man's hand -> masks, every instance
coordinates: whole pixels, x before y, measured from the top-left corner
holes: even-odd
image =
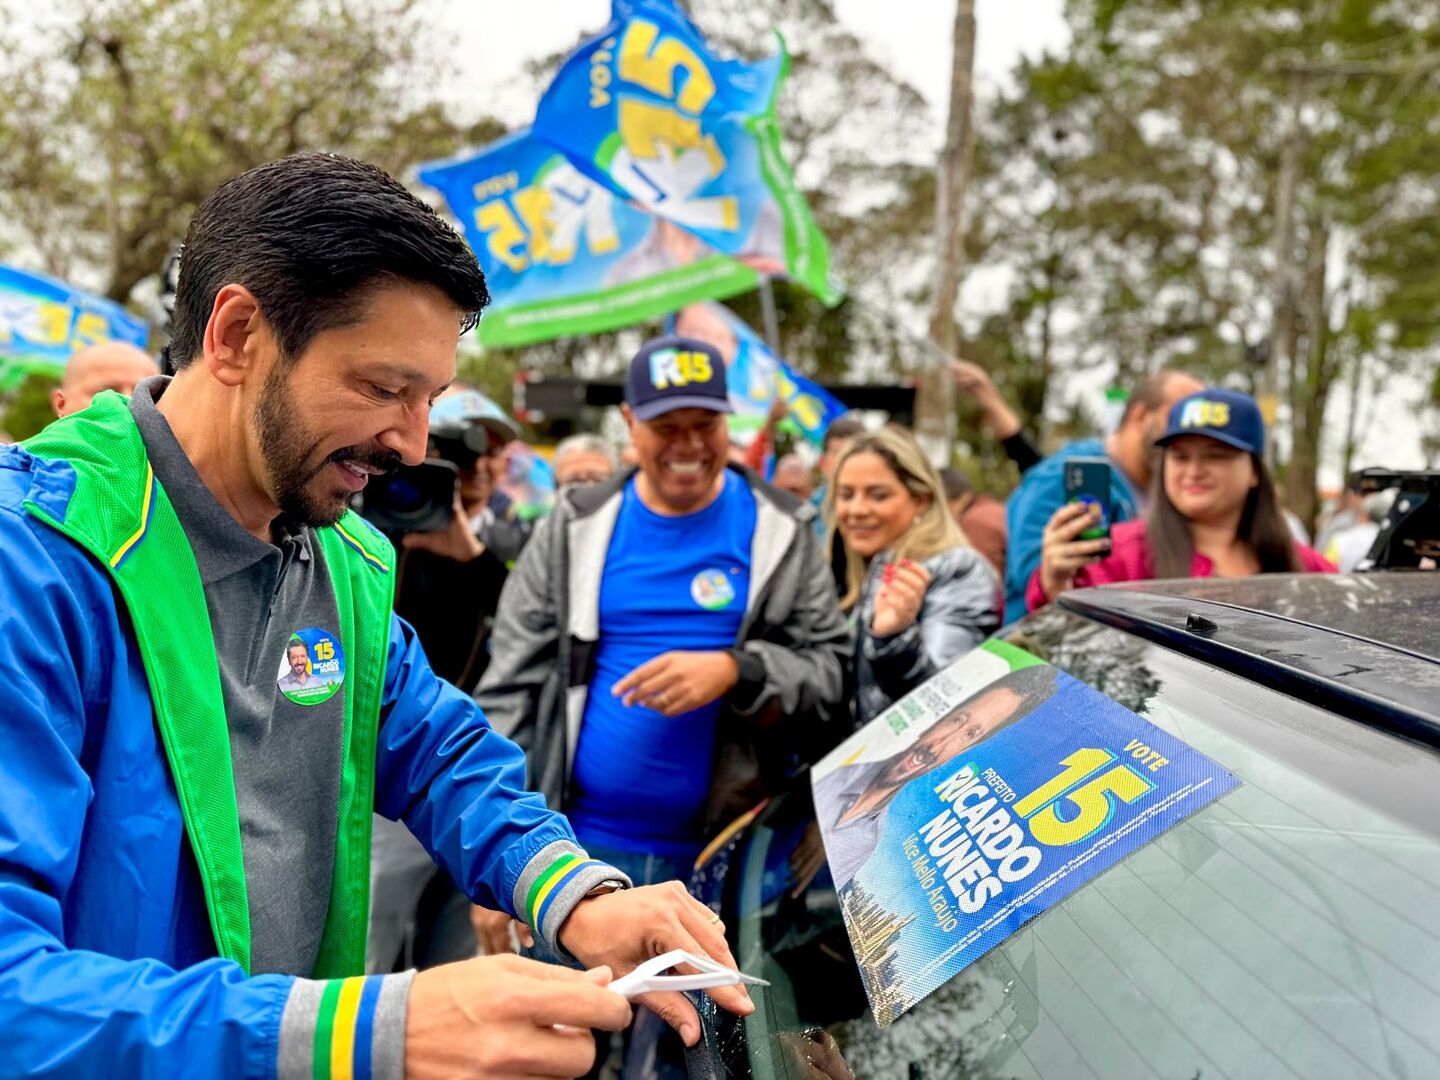
[[[1047,524],[1043,533],[1040,583],[1047,600],[1052,602],[1062,593],[1070,589],[1080,569],[1103,558],[1110,548],[1110,540],[1106,538],[1084,541],[1075,539],[1083,532],[1100,523],[1101,513],[1098,505],[1073,502],[1060,507]]]
[[[505,913],[473,905],[470,914],[477,942],[485,955],[497,956],[516,953],[516,943],[528,948],[534,945],[534,938],[529,928]],[[512,925],[515,933],[512,938]]]
[[[624,705],[642,705],[666,716],[676,716],[704,706],[720,698],[737,684],[739,676],[738,663],[730,653],[721,651],[705,652],[674,651],[665,653],[638,667],[614,684],[611,695],[623,698]]]
[[[949,367],[957,387],[973,399],[981,411],[983,421],[997,438],[1002,440],[1019,433],[1022,427],[1019,418],[1004,399],[985,370],[972,362],[956,359],[950,361]]]
[[[474,534],[457,489],[454,499],[452,516],[449,526],[444,530],[433,532],[411,532],[404,535],[401,542],[403,548],[424,550],[460,563],[470,562],[484,552],[485,547]]]
[[[609,968],[580,972],[511,955],[479,958],[440,966],[415,974],[410,990],[405,1033],[405,1076],[411,1080],[463,1077],[581,1077],[594,1065],[595,1043],[589,1029],[620,1031],[630,1023],[632,1009],[624,998],[604,988],[612,981]]]
[[[822,1028],[802,1032],[788,1031],[780,1033],[776,1040],[782,1051],[786,1065],[786,1076],[815,1080],[855,1080],[854,1076],[841,1055],[833,1037]]]
[[[623,890],[585,899],[578,904],[559,931],[560,944],[585,965],[604,965],[622,976],[649,959],[677,948],[709,957],[734,968],[738,968],[726,942],[722,921],[691,895],[678,880],[659,885]],[[686,1045],[694,1045],[700,1037],[699,1017],[691,1003],[679,992],[650,993],[637,999],[677,1030]],[[717,1005],[741,1016],[752,1014],[754,1006],[742,985],[706,990]]]
[[[908,559],[902,559],[885,565],[882,571],[882,582],[876,597],[870,631],[877,637],[890,637],[908,628],[918,619],[931,576],[924,567]]]
[[[789,414],[789,405],[777,395],[770,405],[764,427],[772,432]]]

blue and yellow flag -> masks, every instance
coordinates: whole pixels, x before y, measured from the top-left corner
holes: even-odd
[[[722,304],[704,303],[684,307],[670,322],[671,332],[703,340],[715,346],[726,362],[727,391],[732,408],[731,431],[738,442],[747,445],[763,424],[776,398],[787,406],[787,418],[809,442],[820,447],[829,424],[847,410],[826,388],[798,373],[772,351],[746,323]]]
[[[781,155],[775,101],[789,64],[782,42],[773,57],[756,63],[716,57],[695,25],[668,0],[613,0],[611,24],[569,57],[539,103],[533,127],[534,136],[562,150],[575,167],[623,198],[763,273],[787,275],[830,304],[839,298],[828,277],[829,250]]]
[[[758,272],[713,250],[690,233],[631,204],[577,169],[561,152],[523,130],[501,139],[473,156],[422,166],[419,179],[442,192],[484,269],[493,300],[478,328],[480,340],[488,346],[515,346],[567,335],[605,332],[654,318],[697,300],[732,296],[756,287]]]
[[[85,347],[111,340],[125,341],[144,349],[148,338],[148,325],[112,301],[85,293],[47,276],[0,266],[0,390],[13,388],[32,372],[61,376],[71,355]]]

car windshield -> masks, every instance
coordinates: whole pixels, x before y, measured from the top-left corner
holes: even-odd
[[[1440,1076],[1440,840],[1436,817],[1440,753],[1325,712],[1147,642],[1060,611],[1022,621],[1009,639],[1100,690],[1241,776],[1242,786],[1149,843],[1031,923],[888,1027],[879,1027],[868,1012],[827,873],[798,890],[815,840],[805,791],[771,802],[733,848],[700,875],[737,932],[741,968],[772,980],[741,1034],[719,1022],[715,1052],[730,1076],[966,1078],[993,1077]],[[894,929],[876,924],[865,932],[882,935]]]

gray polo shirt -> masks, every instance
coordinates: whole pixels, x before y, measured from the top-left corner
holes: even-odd
[[[322,552],[308,528],[277,522],[273,544],[256,539],[221,507],[199,477],[155,404],[169,380],[156,376],[138,385],[129,404],[156,476],[173,505],[198,564],[216,649],[229,733],[251,925],[252,973],[310,974],[314,968],[329,905],[337,829],[343,721],[341,691],[308,704],[281,688],[281,679],[291,676],[287,647],[299,631],[318,631],[339,646],[337,605]],[[312,686],[335,678],[329,673],[310,680]],[[316,662],[329,667],[334,658]]]

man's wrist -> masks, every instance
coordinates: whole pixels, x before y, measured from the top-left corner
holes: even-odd
[[[600,861],[591,859],[573,841],[555,841],[535,855],[517,881],[513,895],[513,909],[520,920],[530,927],[537,940],[562,949],[561,931],[574,911],[583,904],[597,887],[615,884],[627,889],[630,884],[628,877],[614,867]]]
[[[729,692],[729,699],[732,706],[743,710],[753,705],[763,692],[766,684],[766,671],[763,659],[757,654],[741,648],[734,648],[728,654],[736,664],[736,680]]]
[[[994,436],[1002,441],[1020,432],[1022,428],[1018,415],[1014,412],[997,391],[993,396],[984,401],[981,406],[985,421]]]
[[[326,1073],[337,1058],[345,1062],[347,1072],[360,1061],[367,1061],[374,1080],[402,1080],[404,1069],[409,995],[415,971],[335,980],[294,980],[282,1011],[279,1031],[276,1075],[281,1080],[306,1080],[321,1071],[318,1062],[323,1062]]]
[[[740,669],[739,660],[736,654],[737,650],[723,650],[718,654],[727,661],[728,672],[727,676],[728,684],[722,693],[728,693],[738,685],[740,677]]]
[[[485,546],[474,533],[467,529],[465,533],[467,540],[464,557],[461,561],[468,563],[480,557],[485,552]]]

